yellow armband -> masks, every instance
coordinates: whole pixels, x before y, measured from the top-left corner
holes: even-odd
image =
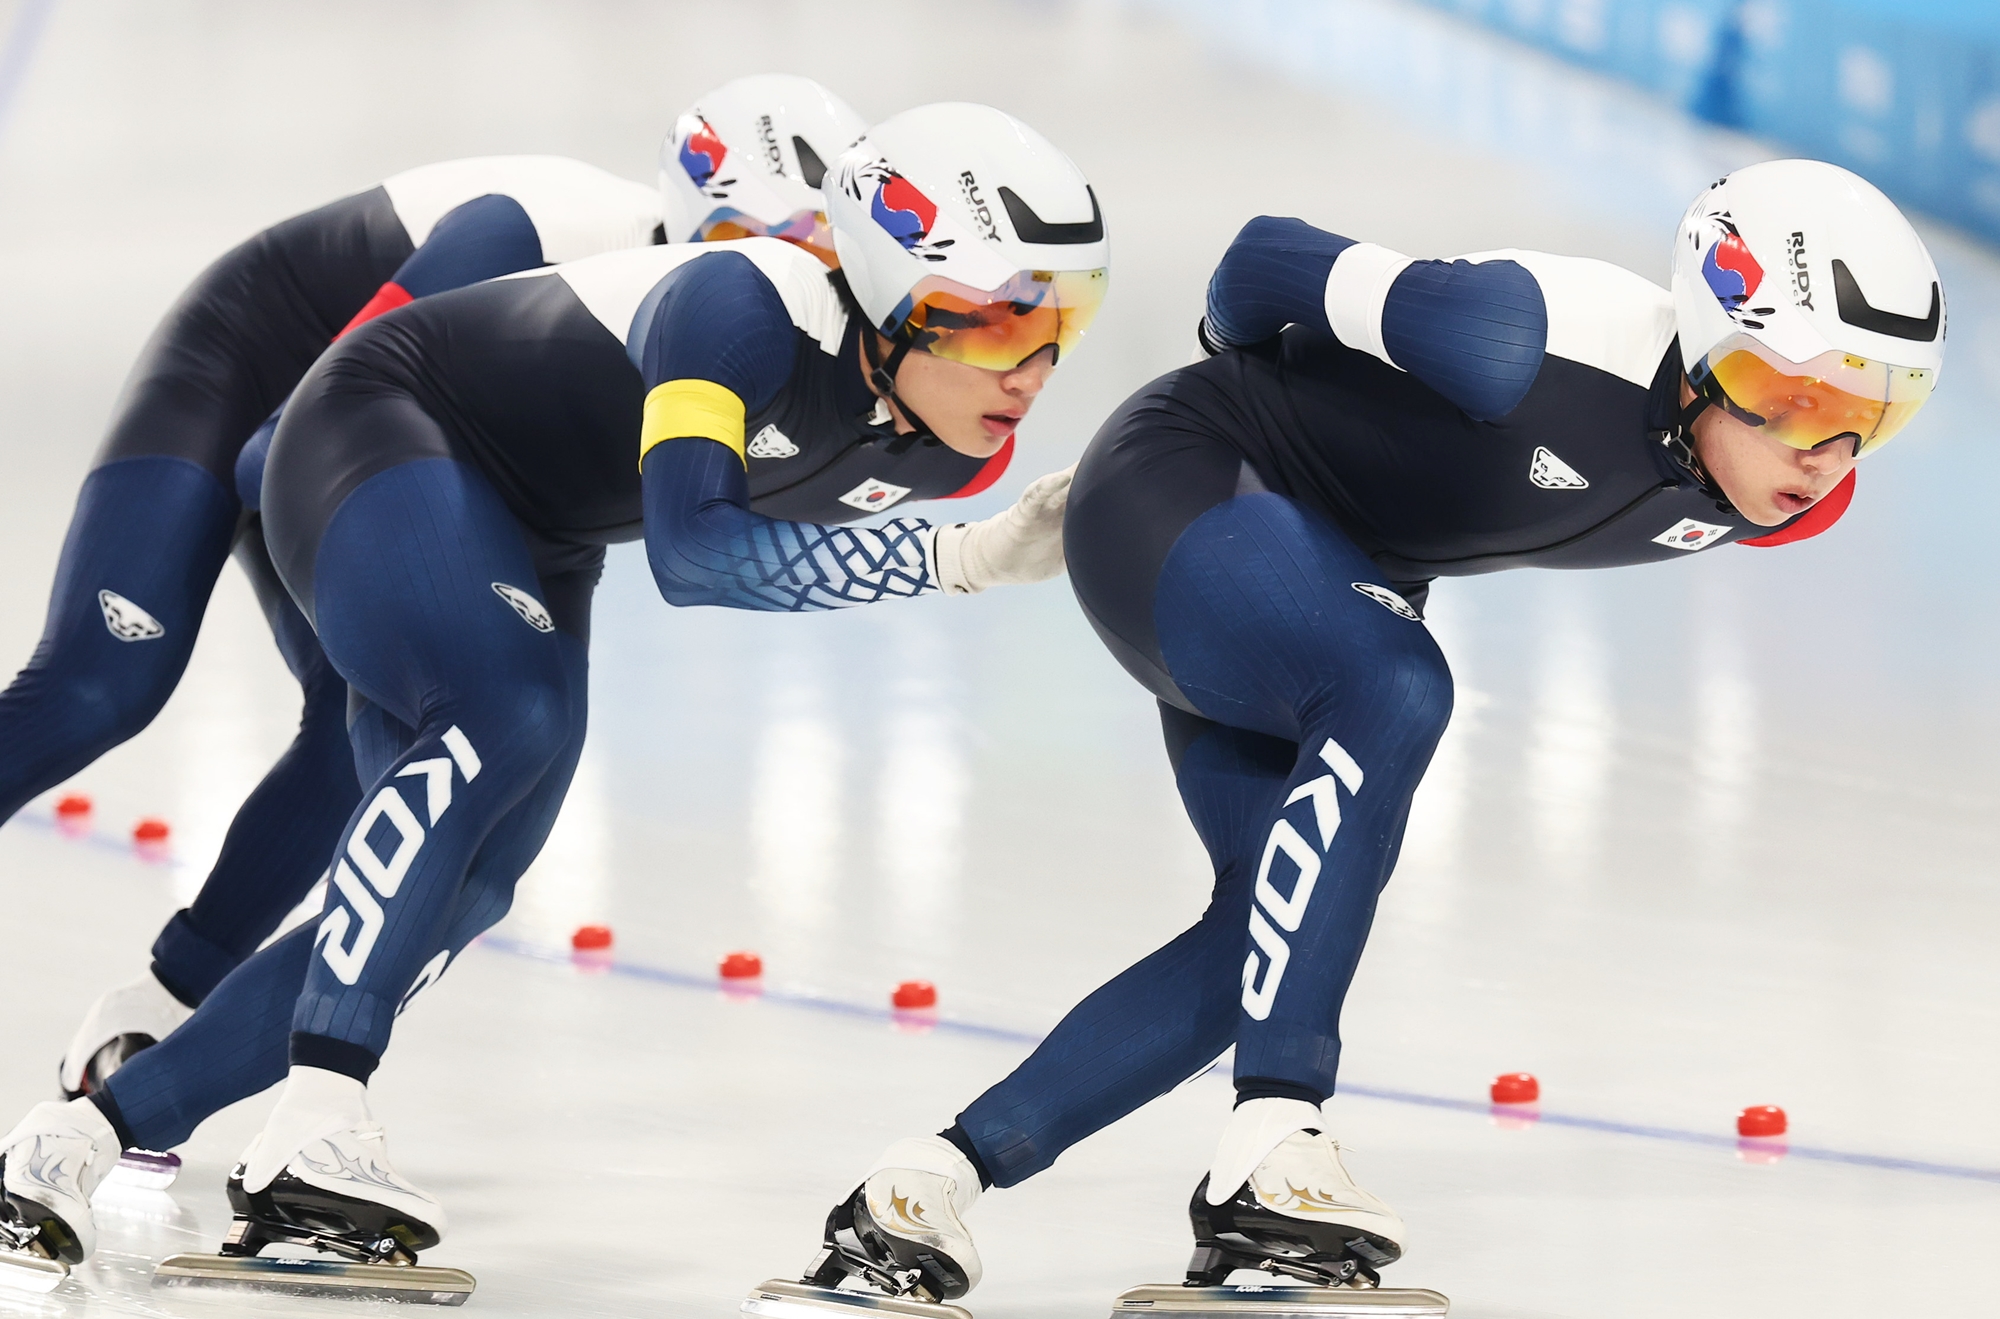
[[[728,446],[741,460],[745,458],[745,406],[739,397],[728,388],[707,380],[688,378],[664,382],[649,392],[644,403],[641,434],[640,463],[651,448],[664,440],[703,436]]]

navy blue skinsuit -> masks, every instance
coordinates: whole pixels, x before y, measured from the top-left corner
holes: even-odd
[[[1202,1070],[1233,1044],[1238,1099],[1280,1095],[1320,1103],[1335,1089],[1339,1010],[1399,848],[1411,798],[1452,710],[1452,677],[1418,613],[1430,579],[1517,567],[1593,568],[1671,559],[1761,532],[1718,501],[1663,441],[1676,424],[1680,370],[1668,293],[1612,266],[1534,253],[1501,253],[1473,261],[1407,263],[1374,247],[1329,285],[1336,260],[1355,244],[1294,220],[1259,218],[1244,229],[1211,280],[1206,327],[1231,350],[1158,379],[1124,404],[1095,437],[1076,474],[1064,530],[1070,575],[1080,603],[1106,645],[1159,700],[1178,788],[1217,873],[1211,906],[1193,927],[1085,999],[1019,1068],[971,1104],[948,1133],[995,1184],[1012,1185],[1048,1166],[1064,1149]]]
[[[336,335],[366,310],[543,263],[546,244],[555,260],[655,238],[657,194],[577,162],[543,157],[503,157],[421,166],[370,190],[275,225],[218,259],[186,290],[158,326],[131,372],[106,439],[83,486],[61,555],[44,634],[29,664],[0,697],[0,821],[144,728],[164,705],[186,667],[213,584],[232,551],[248,576],[305,699],[298,737],[241,807],[198,898],[170,920],[153,947],[153,972],[174,996],[193,1007],[270,933],[318,879],[358,793],[345,726],[347,691],[272,569],[256,511],[254,462],[247,466],[251,498],[242,498],[239,463],[258,432]],[[559,223],[539,227],[515,197],[562,198]]]
[[[897,433],[863,378],[858,335],[824,266],[791,244],[763,239],[616,253],[439,295],[387,314],[343,340],[314,367],[287,408],[272,446],[261,497],[274,564],[354,695],[352,733],[363,802],[336,841],[326,916],[261,950],[224,980],[183,1027],[115,1072],[96,1099],[128,1145],[170,1149],[211,1112],[280,1081],[291,1064],[370,1077],[403,1006],[508,909],[515,883],[540,849],[565,794],[585,733],[590,600],[608,543],[643,538],[660,593],[671,603],[789,612],[843,607],[933,592],[925,522],[899,517],[874,527],[837,526],[908,499],[949,497],[981,482],[991,463]],[[733,424],[714,434],[718,407],[735,409]]]

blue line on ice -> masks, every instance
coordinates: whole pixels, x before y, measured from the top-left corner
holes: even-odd
[[[761,999],[788,1007],[864,1020],[918,1022],[945,1033],[1033,1047],[1044,1037],[1037,1033],[924,1013],[911,1013],[846,1001],[808,990],[758,989]],[[1921,1175],[2000,1184],[2000,1170],[1777,1142],[1747,1142],[1748,1149],[1782,1149],[1791,1158]],[[1730,1135],[1542,1111],[1531,1119],[1552,1126],[1722,1149],[1737,1149],[1739,1139]],[[1342,1081],[1340,1094],[1394,1103],[1484,1115],[1495,1113],[1495,1106],[1479,1101]],[[715,992],[721,984],[713,973],[693,973],[633,963],[610,957],[590,964],[612,974],[675,988]],[[478,946],[539,961],[566,964],[573,960],[571,952],[488,934],[478,939]],[[93,829],[75,836],[77,841],[136,860],[143,860],[132,843],[108,832]],[[22,812],[14,821],[53,831],[56,820],[36,812]]]
[[[1033,1047],[1043,1038],[1040,1034],[947,1017],[905,1012],[837,999],[805,990],[759,989],[762,1001],[815,1012],[881,1022],[920,1021],[942,1032]],[[1922,1175],[2000,1184],[2000,1170],[1811,1146],[1789,1145],[1773,1141],[1742,1142],[1750,1150],[1783,1150],[1790,1158]],[[1740,1142],[1736,1136],[1543,1111],[1532,1119],[1544,1124],[1608,1134],[1723,1149],[1736,1149]],[[682,989],[716,992],[722,985],[715,974],[678,971],[593,955],[589,965],[606,973]],[[1432,1095],[1384,1087],[1341,1082],[1340,1094],[1400,1104],[1484,1115],[1497,1111],[1494,1105],[1474,1100]],[[475,946],[548,963],[570,964],[572,952],[487,934]]]

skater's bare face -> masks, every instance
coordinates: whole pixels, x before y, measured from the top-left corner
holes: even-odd
[[[1708,407],[1692,425],[1694,450],[1702,465],[1744,517],[1758,526],[1775,526],[1803,512],[1832,490],[1852,469],[1855,463],[1852,440],[1830,441],[1812,450],[1795,450],[1759,427],[1751,426],[1718,407]],[[1692,402],[1695,393],[1684,378],[1682,385],[1682,405]]]
[[[998,451],[1025,417],[1054,369],[1056,350],[1052,344],[1009,371],[989,370],[915,351],[906,354],[897,371],[895,383],[898,396],[929,425],[948,448],[971,457],[986,458]],[[896,431],[910,434],[915,428],[901,409],[890,403]],[[893,345],[878,335],[879,359],[886,361]]]

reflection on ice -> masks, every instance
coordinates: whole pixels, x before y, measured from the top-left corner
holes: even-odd
[[[1596,855],[1603,824],[1600,808],[1606,796],[1615,753],[1617,724],[1601,618],[1586,612],[1570,594],[1554,590],[1544,592],[1531,725],[1525,757],[1534,840],[1549,870],[1568,876],[1586,875]]]
[[[748,822],[752,848],[751,890],[774,924],[813,927],[827,918],[840,870],[845,750],[821,671],[796,654],[774,649],[767,657],[766,722],[758,735]]]

